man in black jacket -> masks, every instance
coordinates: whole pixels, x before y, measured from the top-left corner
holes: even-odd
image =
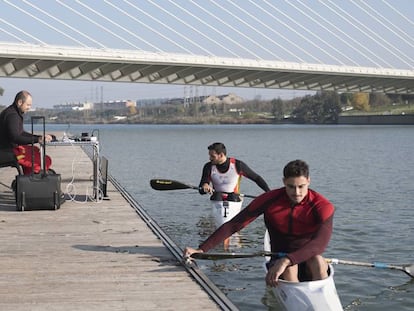
[[[19,163],[23,168],[24,174],[30,174],[32,171],[32,147],[27,145],[34,143],[42,143],[51,141],[52,138],[49,134],[44,137],[38,135],[34,135],[24,130],[23,121],[23,114],[30,110],[32,103],[32,95],[27,91],[23,90],[16,94],[14,102],[0,113],[0,150],[13,150],[17,158]],[[33,148],[35,155],[34,172],[37,173],[40,171],[40,153],[38,147]],[[46,168],[48,169],[51,164],[51,159],[47,155],[46,160]]]

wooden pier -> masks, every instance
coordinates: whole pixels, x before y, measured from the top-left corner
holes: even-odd
[[[4,184],[0,186],[0,311],[68,310],[97,311],[112,310],[237,310],[222,293],[218,293],[219,303],[209,292],[202,288],[192,275],[198,268],[185,268],[131,205],[119,189],[109,182],[107,192],[109,200],[93,200],[92,177],[92,164],[90,159],[80,147],[68,146],[64,147],[48,147],[47,153],[53,158],[53,167],[62,177],[62,190],[66,195],[66,201],[58,211],[16,211],[13,192],[3,185],[10,185],[17,171],[12,168],[0,168],[0,181]],[[201,272],[197,278],[207,279]]]

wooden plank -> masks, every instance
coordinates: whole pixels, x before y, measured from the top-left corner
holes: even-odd
[[[87,199],[92,192],[92,162],[79,147],[59,147],[48,148],[47,153],[52,156],[54,169],[63,176],[62,190],[71,196],[58,211],[42,211],[16,212],[11,190],[0,185],[0,310],[24,311],[51,310],[173,310],[191,309],[218,310],[218,306],[193,279],[150,230],[112,184],[108,183],[108,195],[111,200],[94,202]],[[0,181],[10,185],[16,170],[6,168],[0,170]]]

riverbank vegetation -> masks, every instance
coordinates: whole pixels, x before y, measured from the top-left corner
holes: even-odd
[[[149,105],[141,107],[112,110],[108,109],[88,110],[71,110],[59,111],[52,109],[39,109],[28,114],[46,115],[49,123],[78,123],[82,124],[95,123],[156,124],[243,124],[253,123],[257,124],[280,123],[330,124],[337,123],[339,116],[372,114],[377,115],[388,115],[414,114],[414,95],[394,95],[359,93],[344,93],[340,94],[330,91],[325,91],[302,97],[285,100],[278,98],[271,100],[261,100],[257,99],[233,104],[205,104],[195,101],[185,104],[177,102],[166,101],[156,105]]]

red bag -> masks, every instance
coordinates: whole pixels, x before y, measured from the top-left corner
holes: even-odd
[[[14,154],[15,154],[19,164],[23,167],[23,173],[26,175],[30,175],[32,172],[32,149],[34,153],[34,157],[33,172],[37,174],[41,169],[41,162],[40,149],[36,146],[27,145],[24,145],[13,148]],[[46,155],[46,160],[45,167],[48,171],[52,163],[52,161],[50,157]]]

